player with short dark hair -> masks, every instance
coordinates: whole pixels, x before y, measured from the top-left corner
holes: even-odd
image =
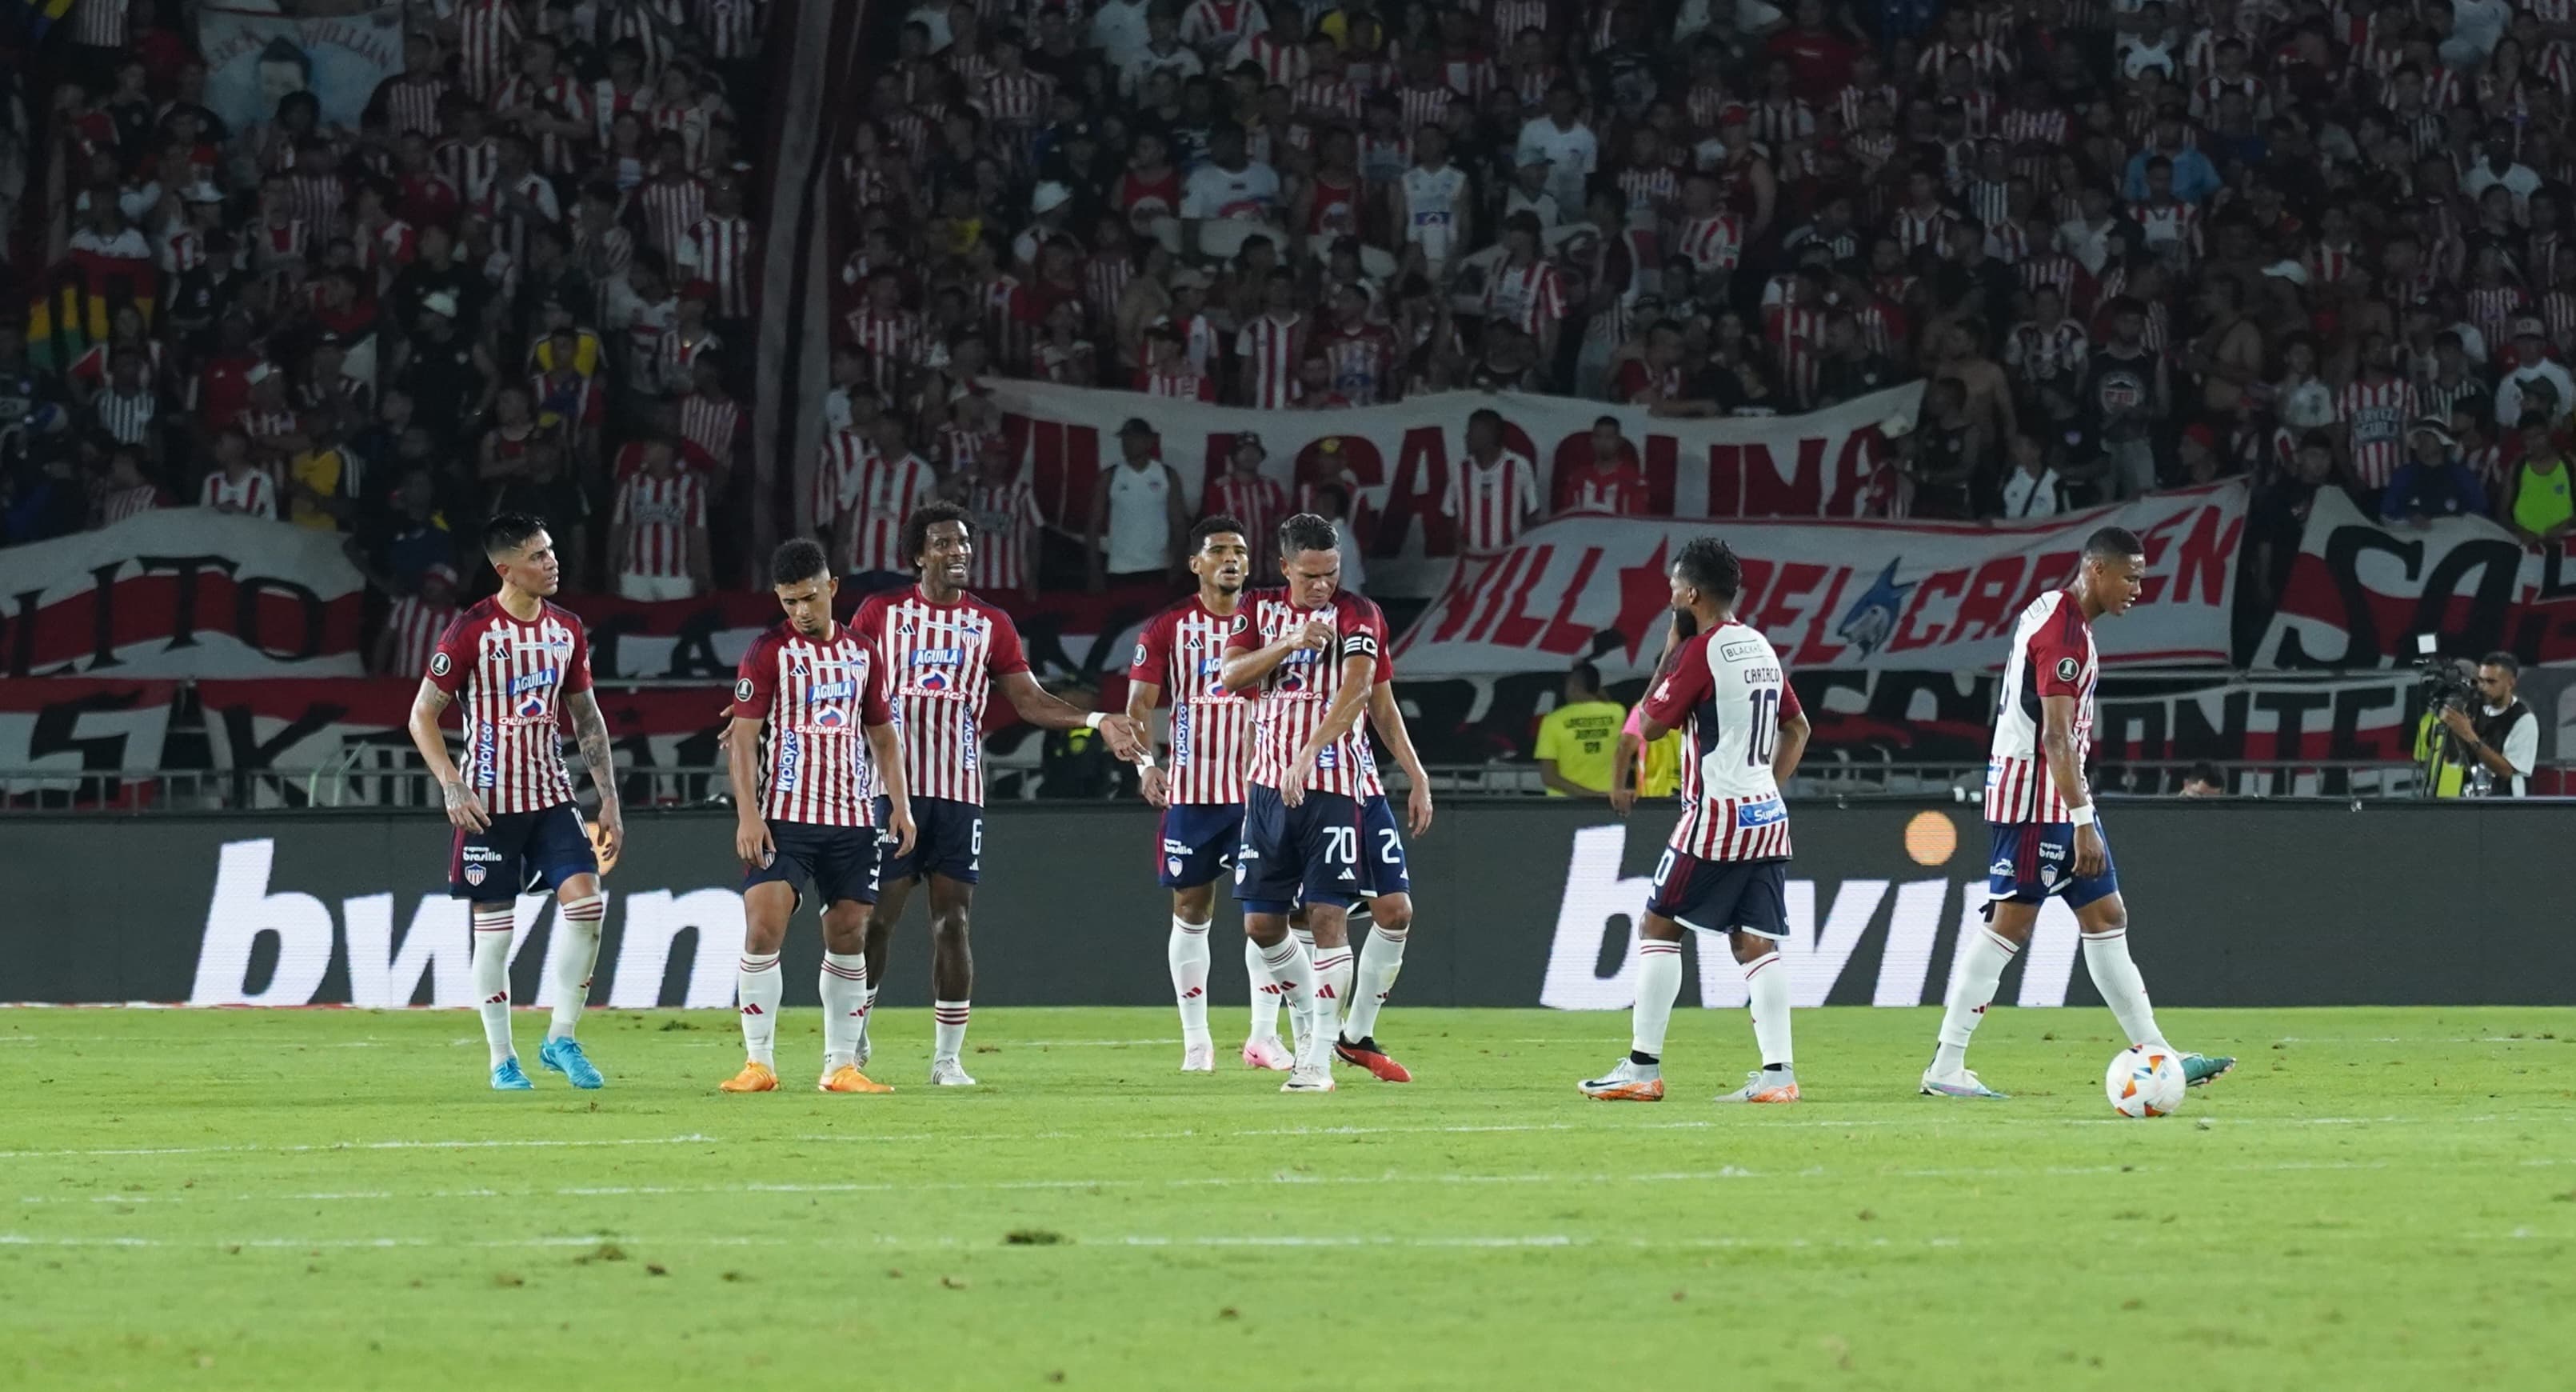
[[[1253,755],[1247,779],[1243,842],[1237,853],[1236,894],[1244,909],[1247,935],[1263,949],[1263,968],[1285,1006],[1308,1020],[1284,1092],[1332,1091],[1331,1057],[1322,1046],[1340,1032],[1336,998],[1320,990],[1317,966],[1289,936],[1288,914],[1302,899],[1319,956],[1347,947],[1347,910],[1364,893],[1360,855],[1362,774],[1374,766],[1361,722],[1386,642],[1383,615],[1365,598],[1339,591],[1340,553],[1334,527],[1321,516],[1303,512],[1281,522],[1276,537],[1286,585],[1253,601],[1245,623],[1230,636],[1220,678],[1228,691],[1256,693]]]
[[[1681,981],[1680,943],[1684,928],[1726,934],[1747,981],[1750,1011],[1762,1065],[1720,1102],[1793,1103],[1801,1097],[1794,1070],[1788,974],[1777,945],[1788,936],[1784,875],[1791,853],[1788,815],[1778,789],[1797,769],[1810,729],[1783,665],[1764,635],[1733,617],[1744,579],[1739,558],[1716,538],[1703,537],[1686,544],[1671,565],[1671,610],[1691,618],[1694,632],[1676,648],[1642,708],[1640,734],[1649,743],[1675,727],[1686,731],[1681,794],[1683,811],[1652,877],[1653,890],[1638,932],[1640,959],[1630,1055],[1608,1074],[1579,1084],[1585,1094],[1600,1100],[1659,1101],[1665,1095],[1659,1065],[1671,1012]]]
[[[603,857],[613,865],[623,837],[611,742],[592,689],[587,634],[577,617],[547,601],[559,588],[560,563],[542,521],[508,512],[485,523],[481,545],[500,582],[499,591],[459,614],[435,647],[408,721],[412,741],[440,786],[454,835],[449,866],[450,892],[471,904],[473,980],[489,1049],[492,1088],[506,1092],[532,1088],[510,1040],[510,976],[516,896],[543,887],[557,895],[556,944],[548,954],[557,999],[539,1061],[580,1089],[603,1087],[604,1080],[575,1037],[597,955],[606,905],[599,888]],[[597,846],[579,816],[555,730],[567,714],[599,795]],[[464,765],[451,761],[439,724],[441,712],[462,696]]]
[[[1127,715],[1146,731],[1166,691],[1171,697],[1168,774],[1147,758],[1140,777],[1142,797],[1162,812],[1158,829],[1160,882],[1172,892],[1172,914],[1167,956],[1183,1030],[1183,1072],[1213,1072],[1214,1051],[1206,1014],[1211,955],[1208,939],[1217,880],[1231,872],[1242,829],[1244,743],[1250,726],[1251,704],[1220,681],[1224,650],[1231,635],[1245,620],[1240,608],[1252,558],[1246,524],[1221,513],[1200,520],[1190,532],[1187,565],[1197,580],[1197,592],[1145,621],[1128,672]],[[1274,1036],[1246,1039],[1244,1063],[1255,1068],[1286,1068],[1286,1051]],[[1262,994],[1263,972],[1250,972],[1256,998]]]
[[[2002,1099],[1965,1067],[1966,1050],[2006,968],[2032,934],[2041,903],[2062,894],[2078,923],[2087,971],[2133,1045],[2168,1050],[2126,941],[2128,922],[2114,867],[2084,775],[2100,669],[2092,622],[2125,613],[2138,601],[2146,571],[2145,548],[2135,532],[2106,526],[2088,537],[2074,584],[2033,599],[2016,621],[2002,679],[1984,798],[1992,845],[1986,925],[1964,936],[1947,992],[1935,1059],[1919,1079],[1922,1094]],[[2233,1058],[2182,1054],[2187,1083],[2200,1086],[2233,1068]]]
[[[919,507],[904,521],[905,558],[919,577],[913,587],[872,595],[849,625],[873,651],[891,700],[918,835],[909,847],[881,842],[879,898],[868,916],[864,991],[856,1063],[864,1068],[871,1050],[865,1018],[884,980],[891,939],[915,883],[926,883],[932,932],[935,1042],[929,1081],[936,1086],[973,1086],[960,1061],[973,977],[968,931],[974,884],[979,880],[984,827],[981,728],[990,696],[997,687],[1022,721],[1046,730],[1098,728],[1118,758],[1133,759],[1140,745],[1137,727],[1125,716],[1083,712],[1041,689],[1031,674],[1020,638],[1008,614],[963,589],[973,553],[972,515],[944,499]]]
[[[738,967],[738,1007],[748,1060],[740,1073],[720,1086],[731,1093],[775,1091],[775,1032],[783,991],[778,959],[789,921],[811,885],[821,914],[824,949],[819,985],[824,1017],[824,1061],[817,1090],[830,1093],[890,1092],[859,1070],[857,1052],[869,996],[865,952],[867,908],[878,899],[880,824],[872,791],[881,788],[887,810],[882,825],[900,855],[912,850],[915,832],[884,670],[870,646],[832,617],[837,584],[820,543],[799,537],[777,547],[770,572],[785,619],[756,640],[738,667],[727,747],[729,779],[738,815],[734,846],[744,866],[745,939]]]

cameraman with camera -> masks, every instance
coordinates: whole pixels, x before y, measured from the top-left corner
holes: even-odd
[[[2456,791],[2444,785],[2442,795],[2477,797],[2521,797],[2527,794],[2528,775],[2537,761],[2538,720],[2516,694],[2520,664],[2512,654],[2499,651],[2483,657],[2468,689],[2437,696],[2436,716],[2448,733],[2445,761],[2455,764],[2467,775]]]

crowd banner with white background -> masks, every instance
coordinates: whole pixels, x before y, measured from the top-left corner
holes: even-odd
[[[379,82],[404,71],[403,3],[378,0],[239,0],[197,7],[199,49],[207,66],[207,103],[236,131],[272,123],[279,100],[296,91],[310,91],[318,100],[323,124],[356,128]]]
[[[1087,519],[1091,487],[1100,469],[1117,464],[1119,427],[1139,417],[1159,431],[1161,456],[1177,470],[1194,515],[1206,483],[1223,472],[1233,441],[1244,431],[1260,435],[1267,454],[1265,473],[1282,484],[1348,478],[1356,497],[1352,528],[1367,544],[1371,590],[1394,595],[1433,595],[1455,567],[1456,532],[1440,511],[1453,466],[1464,454],[1466,421],[1476,410],[1492,408],[1507,422],[1507,445],[1538,463],[1543,497],[1551,496],[1556,471],[1589,458],[1592,425],[1605,415],[1618,421],[1647,479],[1651,512],[1688,520],[1755,517],[1847,518],[1860,516],[1883,491],[1890,446],[1878,427],[1892,419],[1913,420],[1923,387],[1917,382],[1806,415],[1698,420],[1656,417],[1641,409],[1570,398],[1510,393],[1450,392],[1374,407],[1307,411],[1264,411],[1054,384],[995,380],[988,388],[1028,463],[1043,516],[1053,525],[1078,533]]]
[[[2527,663],[2576,663],[2576,563],[2565,540],[2545,547],[2527,547],[2509,530],[2487,518],[2448,518],[2417,525],[2388,525],[2366,515],[2338,490],[2316,495],[2283,594],[2253,665],[2278,668],[2371,667],[2409,664],[2417,659],[2416,637],[2434,634],[2443,653],[2472,656],[2499,649],[2512,651]]]
[[[1768,637],[1791,668],[1988,669],[2000,667],[2015,619],[2032,598],[2072,580],[2087,537],[2114,524],[2138,533],[2146,547],[2147,571],[2141,601],[2130,613],[2095,626],[2106,664],[2134,666],[2225,663],[2247,495],[2243,482],[2231,480],[2029,523],[1737,520],[1721,524],[1585,516],[1548,523],[1497,559],[1463,568],[1395,646],[1401,675],[1419,678],[1559,669],[1589,656],[1613,679],[1652,668],[1669,605],[1669,567],[1685,543],[1715,531],[1744,558],[1745,585],[1736,613]]]

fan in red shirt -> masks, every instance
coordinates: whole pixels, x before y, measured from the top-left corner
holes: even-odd
[[[1556,476],[1553,514],[1557,516],[1583,515],[1642,516],[1648,512],[1648,493],[1645,477],[1616,417],[1604,416],[1597,419],[1590,433],[1591,454],[1582,467],[1563,471]]]
[[[1850,82],[1851,64],[1860,47],[1850,36],[1832,27],[1824,0],[1798,0],[1793,26],[1776,33],[1768,40],[1767,49],[1771,56],[1790,61],[1796,95],[1805,102],[1822,104]]]

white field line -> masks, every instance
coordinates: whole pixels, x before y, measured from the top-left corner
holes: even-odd
[[[1126,1142],[1189,1139],[1426,1134],[1616,1133],[1670,1130],[1710,1130],[1739,1125],[1747,1135],[1779,1129],[1971,1126],[1979,1130],[2027,1126],[2136,1126],[2139,1122],[2121,1118],[2019,1118],[1982,1107],[1925,1107],[1924,1117],[1947,1113],[1940,1123],[1914,1118],[1827,1118],[1734,1123],[1704,1120],[1626,1124],[1522,1123],[1412,1126],[1303,1126],[1225,1130],[1182,1129],[1154,1132],[1127,1131],[1087,1139]],[[1038,1132],[805,1133],[731,1140],[698,1132],[665,1138],[388,1140],[289,1145],[258,1144],[0,1151],[0,1159],[76,1158],[218,1154],[278,1154],[455,1149],[576,1148],[701,1144],[714,1145],[804,1143],[857,1144],[1043,1141],[1075,1138],[1076,1132],[1054,1130]],[[2201,1118],[2226,1127],[2357,1125],[2469,1124],[2521,1120],[2517,1114],[2422,1118],[2418,1116]]]
[[[1912,1179],[2073,1177],[2123,1173],[2188,1175],[2366,1171],[2430,1168],[2457,1171],[2460,1161],[2450,1158],[2410,1165],[2387,1160],[2256,1162],[2207,1166],[2149,1164],[2024,1167],[2005,1166],[1896,1169],[1810,1167],[1769,1173],[1731,1165],[1712,1170],[1636,1173],[1384,1173],[1373,1175],[1311,1175],[1288,1173],[1242,1177],[1200,1176],[1157,1180],[1125,1177],[969,1182],[848,1182],[699,1185],[586,1185],[508,1191],[485,1188],[407,1192],[384,1190],[216,1194],[21,1195],[21,1205],[118,1205],[254,1202],[443,1201],[470,1197],[515,1200],[557,1198],[856,1194],[1360,1186],[1578,1185],[1704,1183],[1743,1179]],[[2536,1157],[2497,1163],[2524,1169],[2576,1164],[2576,1157]]]

